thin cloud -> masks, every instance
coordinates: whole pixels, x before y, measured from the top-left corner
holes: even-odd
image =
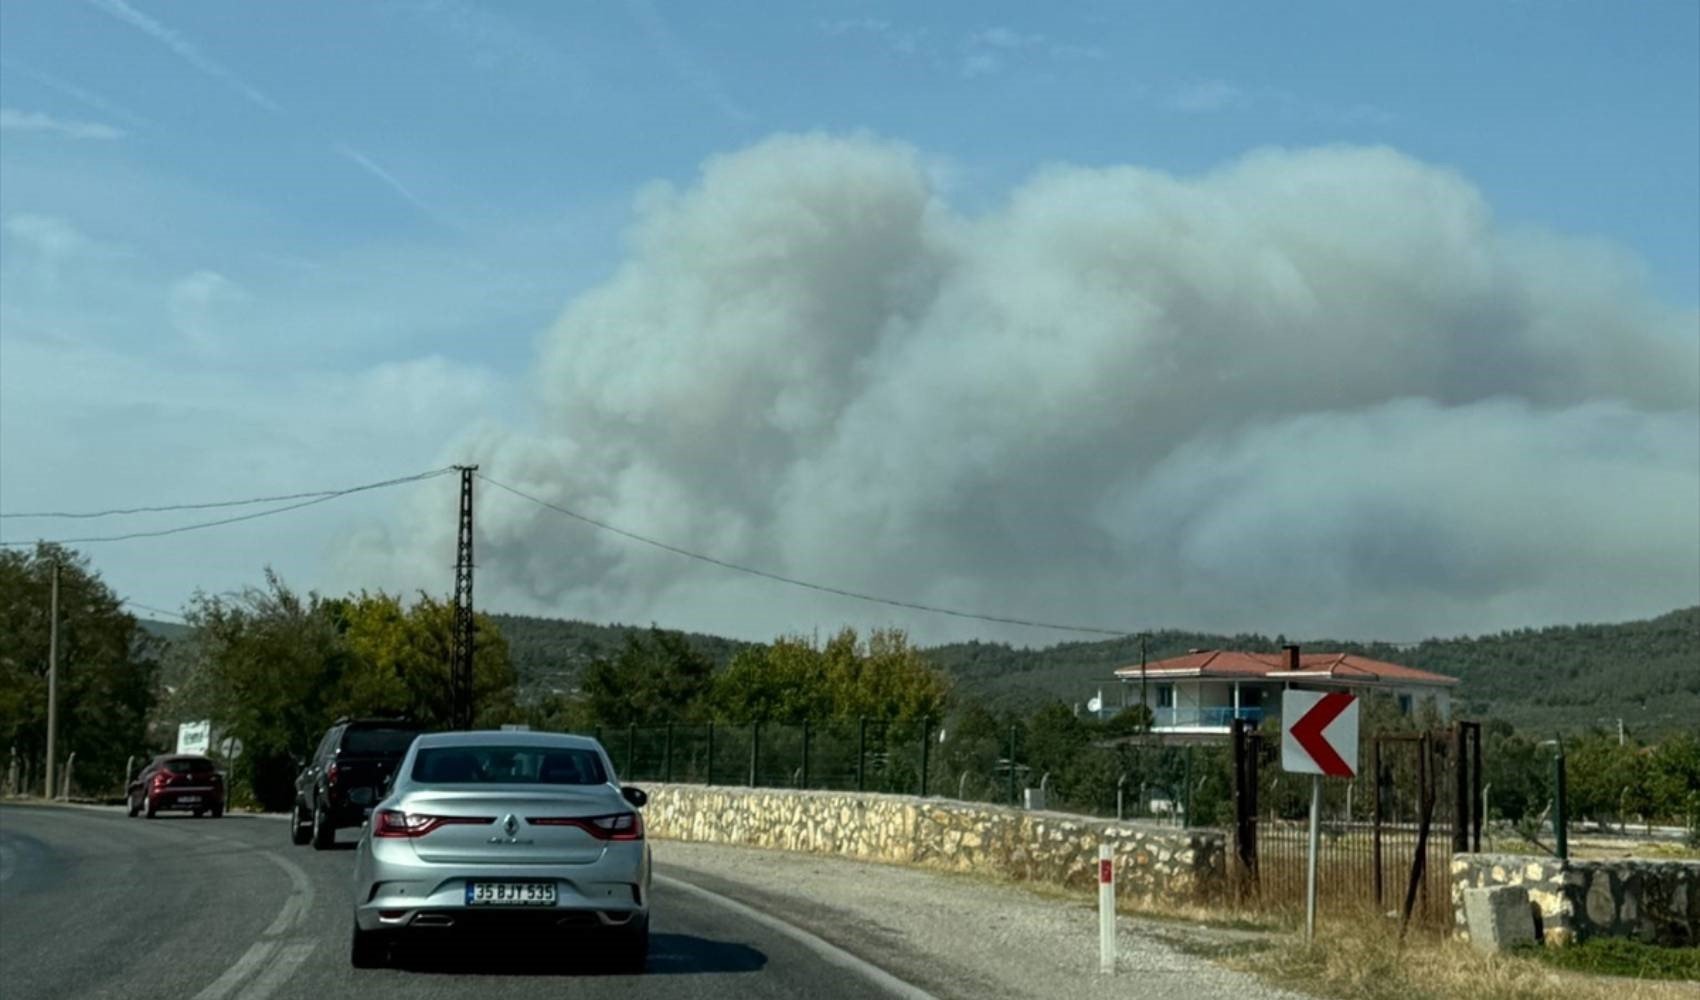
[[[705,98],[726,117],[739,122],[751,122],[755,116],[732,97],[716,75],[690,52],[648,0],[627,0],[627,8],[648,37],[650,42],[674,76]]]
[[[12,72],[79,102],[92,109],[110,117],[117,118],[134,127],[142,127],[151,124],[148,120],[106,97],[12,59],[0,58],[0,70]]]
[[[817,21],[819,31],[836,38],[865,37],[874,39],[893,55],[907,59],[918,59],[938,71],[954,73],[968,79],[998,74],[1018,63],[1079,63],[1104,59],[1105,51],[1094,46],[1060,42],[1042,34],[1021,32],[1007,26],[995,25],[971,31],[953,43],[939,43],[930,38],[926,29],[906,28],[883,18],[864,17]]]
[[[335,146],[337,152],[386,185],[402,199],[432,218],[436,218],[435,211],[385,168],[363,153],[345,144],[339,144]]]
[[[205,54],[179,32],[131,6],[123,0],[86,0],[90,5],[112,17],[135,28],[162,44],[203,73],[224,81],[232,86],[251,102],[269,111],[279,112],[282,108],[269,97]]]
[[[1253,111],[1278,115],[1286,118],[1335,125],[1386,125],[1396,118],[1390,111],[1365,103],[1342,106],[1314,100],[1277,88],[1248,88],[1226,80],[1212,79],[1190,82],[1171,89],[1160,101],[1161,106],[1174,114],[1205,115],[1245,111]]]
[[[1208,114],[1231,110],[1246,106],[1250,96],[1240,87],[1223,80],[1208,80],[1185,85],[1172,92],[1163,102],[1165,107],[1172,111],[1188,114]]]
[[[74,139],[101,140],[118,140],[126,134],[123,130],[101,123],[61,119],[39,112],[27,112],[9,108],[0,108],[0,131],[13,132],[28,132],[54,134]]]

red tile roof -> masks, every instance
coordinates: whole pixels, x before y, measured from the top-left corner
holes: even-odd
[[[1149,663],[1144,667],[1147,678],[1162,675],[1237,678],[1303,679],[1309,681],[1335,680],[1343,683],[1453,685],[1459,683],[1456,678],[1345,653],[1301,653],[1297,671],[1289,671],[1287,653],[1259,653],[1225,650],[1206,650]],[[1141,668],[1135,664],[1116,669],[1115,674],[1120,677],[1139,677]]]

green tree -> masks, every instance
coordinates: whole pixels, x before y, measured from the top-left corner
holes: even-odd
[[[59,565],[58,726],[56,754],[62,763],[71,752],[77,755],[74,779],[80,789],[105,792],[119,785],[127,756],[147,753],[147,719],[154,703],[160,644],[140,628],[83,555],[45,542],[32,551],[0,550],[0,743],[17,753],[20,769],[33,780],[44,774],[50,594],[53,565]]]
[[[713,662],[693,647],[684,634],[652,626],[647,635],[627,634],[624,647],[617,656],[594,660],[583,676],[582,689],[591,719],[598,723],[613,725],[656,723],[693,720],[702,714],[712,682]]]
[[[428,728],[445,728],[451,722],[450,662],[453,606],[425,595],[411,607],[384,593],[327,599],[313,593],[298,595],[269,569],[264,587],[250,587],[231,597],[196,596],[187,615],[191,630],[186,681],[170,705],[179,718],[211,718],[221,735],[239,740],[241,752],[233,764],[234,783],[268,808],[286,808],[291,798],[295,768],[339,715],[394,715],[408,718]],[[518,719],[513,676],[501,632],[488,617],[478,616],[474,666],[475,724],[489,726]]]
[[[929,666],[899,630],[874,630],[864,643],[853,629],[845,628],[823,645],[802,637],[782,637],[771,644],[741,651],[716,679],[711,702],[721,716],[735,722],[868,719],[904,723],[927,719],[942,721],[949,683]]]
[[[422,593],[416,603],[406,607],[395,595],[365,593],[326,602],[326,608],[344,636],[349,658],[335,707],[337,715],[401,715],[436,728],[452,724],[452,695],[453,605]],[[473,687],[474,725],[489,726],[516,720],[518,713],[514,697],[515,679],[504,636],[490,616],[475,614]]]

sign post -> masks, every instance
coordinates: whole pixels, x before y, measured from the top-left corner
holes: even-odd
[[[1116,961],[1115,921],[1116,911],[1115,902],[1113,848],[1110,844],[1101,843],[1099,849],[1098,871],[1100,924],[1100,973],[1114,974]]]
[[[1312,774],[1306,891],[1306,940],[1314,940],[1315,927],[1322,785],[1323,776],[1350,778],[1356,775],[1359,720],[1359,703],[1355,696],[1341,691],[1325,692],[1286,690],[1282,700],[1282,767],[1287,773]]]

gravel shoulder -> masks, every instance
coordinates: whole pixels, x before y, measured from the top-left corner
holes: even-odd
[[[659,871],[744,902],[804,928],[940,998],[1174,998],[1234,997],[1238,1000],[1285,1000],[1302,996],[1270,986],[1255,977],[1220,966],[1200,954],[1230,950],[1256,935],[1148,920],[1129,915],[1118,917],[1116,976],[1098,974],[1098,927],[1095,903],[1043,896],[1021,887],[932,871],[759,849],[656,840],[653,845]]]

